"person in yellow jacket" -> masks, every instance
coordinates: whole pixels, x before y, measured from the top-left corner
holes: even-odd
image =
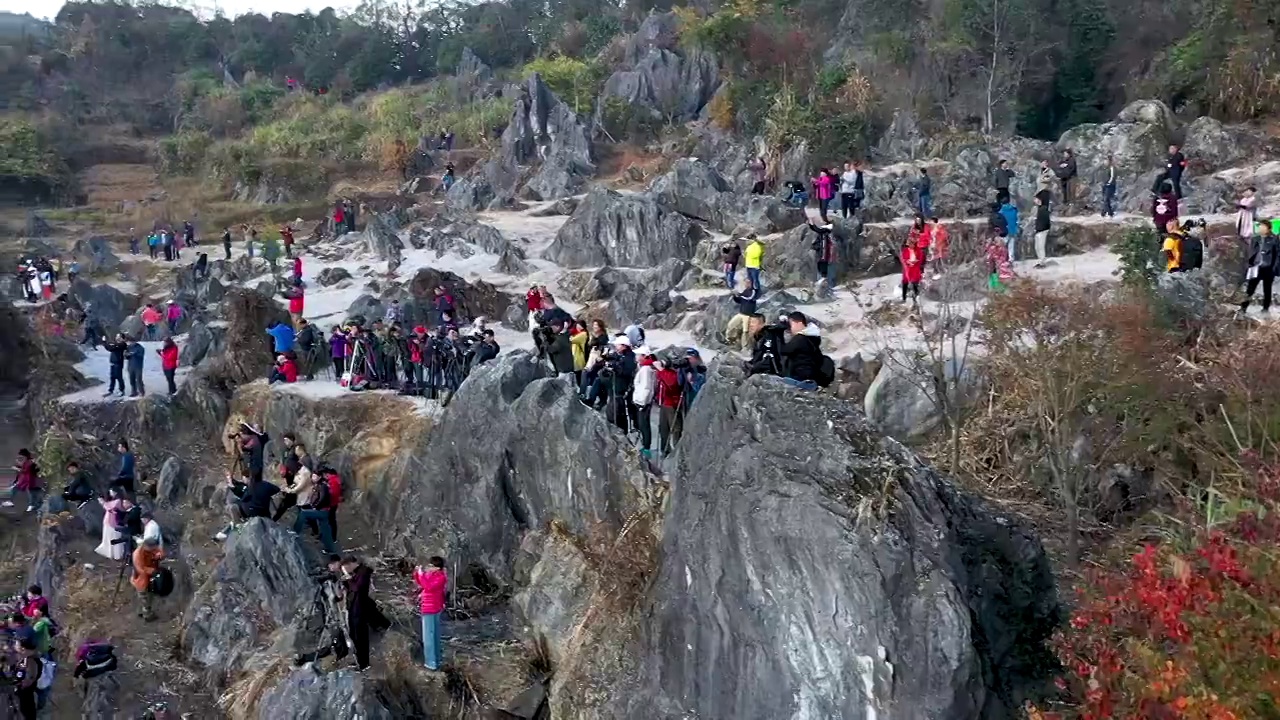
[[[584,325],[580,322],[574,321],[572,328],[570,338],[572,350],[575,373],[579,375],[586,368],[587,353],[586,348],[589,336]]]
[[[753,233],[748,236],[749,242],[744,251],[744,263],[752,287],[756,288],[758,293],[763,291],[763,286],[761,280],[761,272],[764,250],[764,243]]]

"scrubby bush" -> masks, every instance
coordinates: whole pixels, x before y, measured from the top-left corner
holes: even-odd
[[[592,104],[599,93],[606,77],[607,69],[595,62],[576,59],[561,55],[562,56],[537,58],[524,66],[522,76],[527,77],[535,73],[539,74],[550,89],[563,101],[570,105],[575,113],[582,114],[590,112]]]
[[[213,140],[209,133],[202,130],[184,130],[178,133],[162,138],[158,146],[159,171],[166,174],[196,174],[204,162]]]
[[[654,139],[661,131],[663,124],[653,113],[646,108],[634,105],[619,97],[612,96],[605,99],[601,114],[601,122],[604,129],[613,139],[620,142],[625,140],[642,143]]]

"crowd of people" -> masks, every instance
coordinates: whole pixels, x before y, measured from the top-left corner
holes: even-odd
[[[195,229],[193,221],[189,220],[183,223],[181,234],[170,225],[157,223],[145,239],[148,255],[153,260],[162,259],[167,262],[177,261],[181,259],[181,250],[185,248],[198,247]],[[130,252],[134,255],[139,254],[140,248],[136,230],[130,229]]]

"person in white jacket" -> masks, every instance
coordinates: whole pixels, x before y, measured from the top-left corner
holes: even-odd
[[[638,367],[634,380],[631,400],[633,421],[639,432],[641,443],[640,453],[648,458],[651,452],[652,431],[651,422],[651,409],[657,386],[657,377],[652,350],[645,344],[634,351],[638,359]]]
[[[1247,244],[1253,238],[1256,221],[1256,187],[1249,187],[1244,192],[1237,204],[1238,209],[1235,222],[1237,236]]]

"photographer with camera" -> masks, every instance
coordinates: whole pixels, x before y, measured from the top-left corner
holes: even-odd
[[[630,414],[628,398],[638,367],[637,359],[632,350],[631,343],[625,334],[614,337],[612,349],[602,356],[596,379],[596,399],[600,399],[602,394],[605,402],[607,419],[625,432],[629,432]]]
[[[640,436],[640,454],[646,458],[650,457],[652,442],[651,408],[658,388],[656,361],[650,348],[646,345],[636,349],[635,353],[639,359],[630,399],[632,417]]]
[[[1179,272],[1187,272],[1203,267],[1204,247],[1204,240],[1207,224],[1204,219],[1188,220],[1182,224],[1181,254],[1179,264]]]
[[[816,390],[818,377],[823,358],[820,347],[820,334],[816,325],[810,322],[804,314],[794,310],[787,317],[790,334],[780,352],[785,362],[785,373],[782,378],[789,384],[804,390]]]
[[[552,367],[560,376],[572,375],[574,371],[574,362],[572,344],[570,334],[570,325],[572,321],[566,322],[558,317],[550,322],[550,332],[547,336],[546,355]]]
[[[657,372],[657,392],[656,397],[659,408],[659,445],[663,457],[669,456],[679,439],[680,429],[677,422],[677,413],[682,401],[683,390],[677,370],[660,359],[655,365]],[[685,363],[685,358],[679,358],[676,363]]]
[[[783,369],[781,349],[785,341],[786,324],[782,322],[770,325],[766,324],[764,316],[755,312],[748,318],[747,329],[754,341],[752,357],[742,365],[748,375],[762,374],[767,375],[782,375]]]
[[[496,358],[500,351],[500,347],[496,340],[494,333],[491,329],[485,329],[481,334],[480,342],[473,347],[467,371],[467,376],[480,365]]]
[[[156,620],[153,604],[153,593],[151,589],[152,578],[161,568],[160,564],[166,555],[155,538],[147,538],[133,553],[132,559],[133,571],[131,582],[139,596],[141,606],[140,615],[144,622],[150,622]]]
[[[753,336],[749,331],[749,320],[756,312],[759,294],[752,281],[749,277],[742,292],[731,295],[733,302],[738,305],[738,313],[731,318],[725,328],[725,339],[728,344],[733,345],[738,337],[741,336],[740,348],[743,352],[748,348]]]

